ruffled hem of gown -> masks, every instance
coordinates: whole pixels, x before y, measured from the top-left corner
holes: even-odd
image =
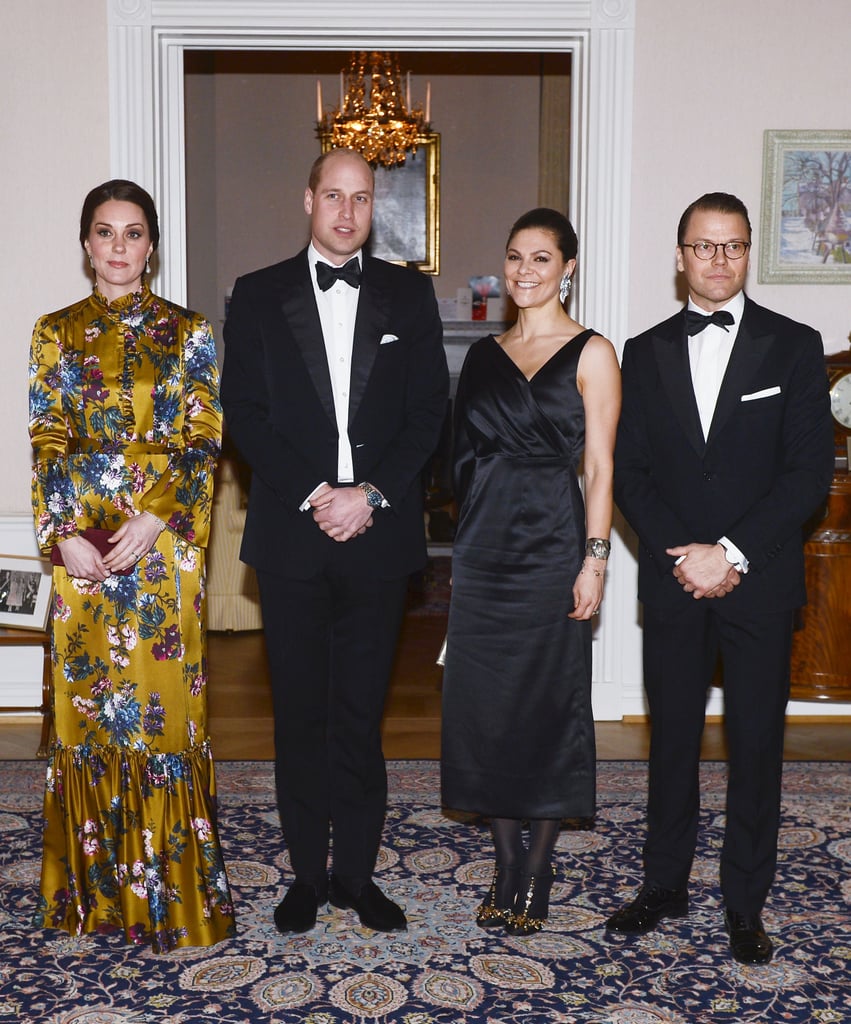
[[[62,929],[76,936],[97,932],[122,932],[128,944],[147,945],[158,954],[181,946],[208,946],[235,935],[233,906],[217,828],[215,772],[208,740],[179,753],[154,753],[113,746],[53,746],[48,763],[44,805],[44,846],[40,893],[34,924],[38,927]]]

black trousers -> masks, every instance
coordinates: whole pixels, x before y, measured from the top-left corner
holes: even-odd
[[[330,568],[309,580],[294,580],[258,571],[258,576],[274,707],[277,797],[283,832],[296,880],[316,884],[326,876],[330,837],[333,831],[333,871],[349,879],[367,881],[372,875],[380,843],[386,807],[387,782],[380,733],[380,725],[404,610],[407,579],[378,580]]]
[[[644,851],[645,878],[671,889],[686,886],[695,850],[700,803],[699,761],[707,694],[719,657],[723,665],[726,733],[729,771],[726,801],[726,831],[721,857],[721,889],[727,908],[744,913],[758,913],[764,904],[775,873],[780,811],[785,713],[789,692],[793,613],[726,615],[722,599],[692,600],[676,614],[644,608],[644,672],[651,719],[647,840]]]

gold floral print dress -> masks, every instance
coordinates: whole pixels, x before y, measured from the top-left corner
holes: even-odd
[[[215,464],[220,450],[221,417],[214,343],[206,320],[156,297],[145,287],[110,304],[99,292],[35,323],[30,360],[30,433],[34,452],[33,501],[37,538],[42,552],[88,527],[115,529],[127,518],[147,509],[168,525],[129,576],[112,575],[100,584],[70,577],[61,566],[54,567],[53,668],[56,738],[49,757],[44,805],[44,849],[36,926],[63,929],[74,935],[120,929],[128,942],[150,945],[156,953],[182,946],[210,945],[234,934],[233,908],[217,830],[215,778],[206,721],[205,562]]]

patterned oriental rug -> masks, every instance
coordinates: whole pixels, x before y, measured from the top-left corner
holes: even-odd
[[[272,765],[266,762],[221,763],[218,767],[222,833],[237,910],[238,937],[216,947],[158,957],[105,935],[78,939],[30,928],[39,868],[38,827],[43,763],[5,762],[0,769],[0,1020],[45,1024],[147,1024],[245,1024],[252,1021],[291,1024],[462,1024],[684,1024],[688,1023],[835,1024],[851,1021],[851,763],[789,763],[785,767],[783,824],[777,881],[763,919],[776,944],[775,960],[766,967],[744,967],[731,960],[723,928],[717,874],[723,822],[724,765],[702,765],[705,799],[689,916],[636,940],[606,941],[604,918],[639,885],[646,764],[610,761],[599,765],[599,812],[593,829],[566,828],[560,833],[550,926],[534,937],[516,938],[483,932],[473,925],[474,910],[490,879],[488,832],[483,822],[446,817],[438,806],[438,765],[433,761],[390,763],[390,807],[377,880],[408,912],[409,932],[386,936],[361,928],[353,912],[325,908],[313,933],[285,938],[273,929],[272,911],[290,877],[274,808]]]

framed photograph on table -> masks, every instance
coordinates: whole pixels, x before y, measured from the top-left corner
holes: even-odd
[[[851,283],[851,131],[767,130],[764,135],[762,216],[759,270],[759,282],[764,283]]]
[[[48,562],[35,558],[6,555],[0,555],[0,626],[11,628],[45,630],[48,620],[52,587],[52,573]]]

